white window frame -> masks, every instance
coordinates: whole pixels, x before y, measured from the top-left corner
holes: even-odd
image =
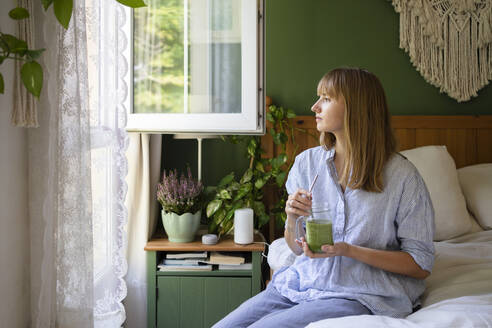
[[[241,52],[242,52],[241,75],[242,79],[241,84],[242,88],[241,97],[241,113],[133,113],[133,9],[127,9],[127,16],[131,24],[127,24],[124,31],[130,43],[125,57],[129,59],[129,68],[130,74],[126,74],[129,96],[127,105],[127,121],[126,130],[132,132],[175,133],[214,134],[265,134],[265,100],[264,87],[265,83],[264,64],[264,0],[241,0],[242,8],[241,31],[254,31],[254,33],[242,33]]]

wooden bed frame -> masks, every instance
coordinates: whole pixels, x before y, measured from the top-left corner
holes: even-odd
[[[492,163],[492,115],[484,115],[482,116],[392,116],[392,124],[399,146],[399,151],[427,145],[445,145],[455,161],[457,168],[480,163]],[[294,155],[295,145],[287,144],[287,152],[290,158],[306,149],[320,145],[314,116],[298,116],[292,120],[295,127],[304,130],[305,132],[296,129],[295,136],[295,142],[298,147]],[[265,157],[272,158],[280,154],[280,149],[274,144],[271,135],[267,134],[261,138],[262,147],[266,152]],[[275,239],[283,236],[283,229],[276,227],[275,221],[271,219],[268,226],[262,231],[270,242]],[[266,190],[264,198],[267,206],[276,202],[273,190]]]

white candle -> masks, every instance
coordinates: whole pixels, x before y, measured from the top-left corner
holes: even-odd
[[[249,208],[243,208],[241,209],[235,210],[234,215],[234,242],[238,244],[249,244],[253,242],[253,220],[254,214],[253,209]]]

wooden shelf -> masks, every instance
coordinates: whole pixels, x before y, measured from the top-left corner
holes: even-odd
[[[230,235],[222,236],[218,243],[214,245],[206,245],[201,243],[201,236],[197,237],[195,241],[188,243],[175,243],[171,242],[166,238],[154,238],[147,242],[144,248],[147,251],[179,251],[183,252],[190,251],[222,251],[255,252],[260,252],[264,251],[264,245],[265,239],[261,233],[256,233],[254,236],[254,243],[243,245],[234,243],[234,236]]]

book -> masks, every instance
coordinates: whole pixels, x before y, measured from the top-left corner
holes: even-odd
[[[212,265],[161,265],[163,264],[159,265],[158,266],[159,271],[212,271]]]
[[[162,262],[162,264],[167,265],[198,265],[204,261],[205,260],[199,259],[194,259],[187,258],[183,259],[164,259]]]
[[[183,259],[198,258],[202,258],[206,259],[207,258],[208,252],[206,251],[202,252],[191,252],[187,253],[177,252],[170,252],[166,253],[166,259]]]
[[[237,265],[245,263],[245,257],[241,255],[237,254],[235,255],[219,253],[220,252],[211,252],[210,256],[207,262],[209,264],[222,264]]]
[[[218,266],[218,270],[252,270],[252,263],[242,263],[244,264],[231,265],[223,264],[219,264]]]

